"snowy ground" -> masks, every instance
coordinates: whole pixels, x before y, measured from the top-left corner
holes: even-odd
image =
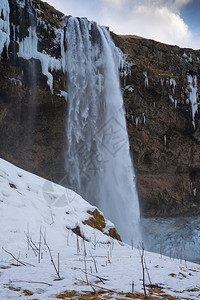
[[[113,240],[99,231],[81,223],[88,218],[87,210],[94,210],[94,208],[79,196],[73,192],[20,169],[0,159],[0,222],[1,226],[0,237],[0,299],[55,299],[59,297],[63,299],[99,299],[126,299],[130,298],[143,299],[141,294],[135,293],[143,293],[142,278],[142,271],[139,250]],[[151,280],[152,288],[147,287],[147,294],[156,296],[148,299],[197,299],[200,295],[200,266],[189,262],[172,259],[145,251],[144,255],[148,273],[145,269],[145,281],[148,286]],[[67,228],[73,228],[79,226],[86,239],[91,241],[85,241]],[[59,277],[51,261],[48,246],[56,266],[58,270],[58,252],[59,254]],[[131,292],[134,283],[134,294],[122,294]],[[77,292],[62,294],[65,290]],[[93,292],[101,289],[99,296]],[[112,227],[111,223],[107,222],[107,228]],[[38,248],[40,248],[40,263],[39,261]],[[20,261],[19,264],[11,255]]]

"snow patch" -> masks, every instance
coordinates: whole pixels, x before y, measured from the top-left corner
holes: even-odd
[[[14,78],[10,78],[8,79],[12,82],[10,83],[14,83],[16,85],[22,86],[22,81],[18,79]]]
[[[128,85],[123,89],[126,90],[132,93],[134,90],[130,85]]]

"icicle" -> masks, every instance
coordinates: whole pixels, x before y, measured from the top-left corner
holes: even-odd
[[[172,77],[170,80],[170,86],[172,86],[173,90],[173,94],[174,94],[176,86],[176,82]]]
[[[148,79],[147,72],[143,72],[143,74],[145,77],[145,87],[149,88],[148,87]]]
[[[10,9],[8,0],[1,0],[0,3],[0,59],[5,45],[7,49],[7,51],[10,43],[10,24],[9,19]]]
[[[198,94],[197,82],[197,78],[196,74],[193,78],[191,75],[188,75],[187,77],[189,85],[189,90],[190,88],[189,95],[189,100],[191,104],[192,110],[192,122],[195,129],[195,116],[198,111],[198,104],[197,100]]]
[[[18,56],[28,60],[32,58],[40,60],[42,69],[42,73],[46,76],[47,76],[47,83],[49,86],[52,93],[53,93],[53,78],[52,74],[48,71],[58,70],[62,70],[62,66],[61,62],[57,59],[49,55],[44,53],[38,52],[38,38],[36,32],[36,28],[34,27],[29,27],[28,29],[29,35],[26,37],[20,42],[18,41],[19,45],[19,49]]]

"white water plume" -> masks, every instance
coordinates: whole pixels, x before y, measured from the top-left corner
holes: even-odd
[[[129,151],[129,146],[123,102],[120,85],[118,65],[119,57],[119,52],[115,47],[106,28],[98,26],[95,22],[91,23],[84,19],[75,18],[69,17],[67,22],[62,50],[63,63],[67,78],[68,104],[67,133],[66,169],[68,173],[70,186],[76,187],[77,191],[91,203],[99,208],[116,226],[123,239],[129,243],[132,238],[136,244],[139,238],[139,207],[133,169]]]

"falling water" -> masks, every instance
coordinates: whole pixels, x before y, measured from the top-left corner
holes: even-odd
[[[119,71],[119,52],[115,47],[106,28],[98,26],[95,22],[91,23],[84,19],[74,18],[70,17],[67,22],[62,52],[63,62],[65,68],[67,79],[68,102],[67,135],[66,168],[69,178],[69,182],[70,186],[75,187],[83,197],[103,211],[106,217],[110,219],[115,225],[125,241],[130,242],[133,238],[136,243],[139,238],[139,231],[138,227],[139,217],[139,208],[133,169],[129,151],[129,145],[124,111],[123,106],[123,100],[120,88]]]

